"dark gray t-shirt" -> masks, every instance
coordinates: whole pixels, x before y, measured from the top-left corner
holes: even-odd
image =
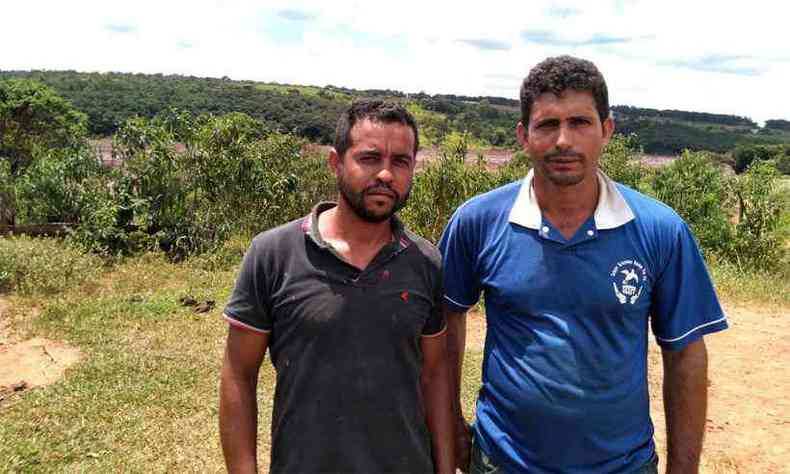
[[[403,229],[398,220],[393,220],[394,241],[383,249],[363,272],[348,263],[320,238],[317,228],[317,214],[333,206],[323,202],[307,217],[257,235],[246,255],[234,291],[224,312],[231,324],[270,333],[269,346],[277,376],[272,423],[271,473],[345,472],[368,473],[389,472],[412,473],[433,472],[430,437],[426,424],[420,384],[422,361],[420,338],[439,334],[445,326],[441,310],[442,284],[439,253],[433,245]]]

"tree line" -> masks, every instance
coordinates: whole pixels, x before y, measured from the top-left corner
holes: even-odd
[[[359,97],[377,97],[405,102],[414,113],[422,115],[425,120],[421,125],[430,145],[437,145],[450,133],[468,133],[479,146],[516,147],[513,128],[520,115],[518,100],[493,97],[473,97],[450,94],[407,93],[386,89],[357,90],[336,86],[319,87],[275,84],[173,75],[114,73],[83,73],[72,71],[0,71],[0,81],[13,78],[34,80],[46,85],[87,116],[87,131],[93,136],[110,136],[132,117],[152,118],[169,107],[185,111],[195,117],[203,113],[218,115],[240,112],[264,122],[273,129],[285,133],[293,133],[312,142],[332,143],[335,118],[349,102]],[[613,110],[619,131],[624,134],[635,134],[639,144],[645,153],[678,154],[686,149],[730,152],[739,144],[771,144],[790,143],[790,121],[770,119],[762,129],[748,118],[728,115],[615,106]]]

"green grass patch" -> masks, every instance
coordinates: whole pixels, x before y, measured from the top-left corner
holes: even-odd
[[[104,263],[97,257],[83,253],[59,240],[47,238],[33,238],[24,236],[0,238],[0,290],[15,290],[23,295],[44,294],[53,294],[95,279],[102,269]]]

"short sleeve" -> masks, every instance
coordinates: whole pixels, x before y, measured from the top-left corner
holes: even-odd
[[[268,298],[266,280],[266,269],[263,263],[263,253],[259,243],[254,240],[244,256],[239,274],[232,294],[224,310],[224,315],[230,324],[257,332],[270,332],[272,327],[272,322],[268,305]]]
[[[437,336],[445,330],[446,325],[443,308],[443,283],[440,259],[437,254],[437,262],[435,270],[435,276],[432,291],[432,305],[431,312],[425,323],[422,333],[423,336]]]
[[[672,244],[667,247],[668,257],[666,265],[657,280],[651,307],[651,325],[657,341],[662,348],[674,351],[682,349],[706,334],[724,330],[728,325],[703,259],[691,232],[685,223],[679,223]]]
[[[475,242],[479,239],[474,235],[472,223],[465,211],[465,207],[461,206],[451,218],[440,239],[439,248],[443,259],[444,303],[450,311],[460,313],[466,312],[477,303],[481,290],[479,276],[477,270],[477,255]]]

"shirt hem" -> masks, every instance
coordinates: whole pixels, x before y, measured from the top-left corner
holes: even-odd
[[[231,316],[226,313],[223,313],[223,318],[231,325],[238,328],[259,334],[267,334],[271,333],[271,329],[268,330],[254,327],[235,318]]]
[[[689,344],[699,339],[704,335],[724,330],[729,327],[727,322],[726,315],[716,320],[699,325],[680,336],[675,338],[662,338],[656,335],[656,341],[662,348],[670,350],[679,350],[685,347]]]
[[[456,301],[451,298],[447,295],[444,295],[444,299],[446,304],[451,311],[461,313],[468,311],[475,303],[467,305]]]
[[[422,334],[421,337],[424,338],[431,338],[439,336],[446,332],[448,326],[446,322],[445,323],[442,328],[438,332],[430,334]]]

